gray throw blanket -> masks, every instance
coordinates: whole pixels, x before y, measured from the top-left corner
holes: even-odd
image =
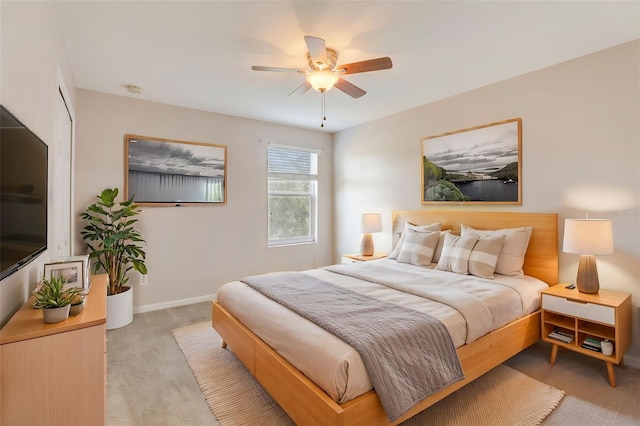
[[[369,262],[365,263],[329,265],[323,269],[340,274],[383,285],[390,288],[423,297],[449,306],[457,310],[466,319],[467,331],[465,343],[470,343],[495,329],[492,312],[484,301],[472,295],[452,287],[450,279],[445,280],[440,276],[429,277],[429,285],[425,285],[426,276],[406,271],[401,271],[389,267],[385,262]],[[456,282],[467,282],[471,280],[477,283],[486,280],[466,275],[456,274]],[[496,285],[492,281],[491,285]]]
[[[464,377],[454,344],[446,328],[440,321],[426,314],[356,293],[308,275],[294,272],[275,276],[267,275],[247,277],[242,282],[335,335],[353,347],[361,356],[373,386],[389,419],[394,421],[425,397],[459,380]]]

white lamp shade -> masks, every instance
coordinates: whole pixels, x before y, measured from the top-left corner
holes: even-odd
[[[592,255],[606,255],[614,253],[613,252],[612,221],[607,219],[565,219],[563,246],[563,251],[569,253]]]
[[[361,221],[361,233],[373,233],[382,231],[382,221],[380,213],[368,213],[362,214]]]
[[[339,79],[338,75],[330,70],[326,69],[324,70],[319,70],[313,71],[307,74],[305,78],[308,83],[313,87],[313,89],[319,92],[325,92],[331,89],[334,85]]]

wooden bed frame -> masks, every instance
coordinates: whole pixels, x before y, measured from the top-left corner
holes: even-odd
[[[540,339],[541,320],[539,310],[498,329],[469,344],[462,346],[457,350],[465,375],[464,379],[424,399],[403,416],[392,423],[386,415],[375,392],[371,391],[343,404],[338,404],[321,389],[279,355],[217,302],[212,303],[212,325],[223,338],[223,348],[228,345],[261,384],[297,424],[348,425],[362,424],[375,425],[397,424],[422,411],[526,348]],[[455,210],[448,211],[420,210],[418,211],[393,211],[393,238],[394,244],[407,221],[416,224],[443,222],[443,229],[451,229],[455,233],[459,233],[461,223],[477,229],[496,229],[529,226],[533,229],[525,260],[524,270],[526,274],[542,280],[550,285],[556,285],[558,276],[558,251],[557,214],[502,212],[488,211],[484,212]]]

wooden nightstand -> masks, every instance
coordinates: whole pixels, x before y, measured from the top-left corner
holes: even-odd
[[[566,289],[567,284],[558,284],[542,292],[542,340],[553,344],[550,360],[551,365],[555,364],[559,347],[564,348],[604,361],[607,368],[609,382],[612,387],[616,386],[613,364],[624,366],[623,357],[630,344],[631,338],[631,294],[602,289],[596,294],[579,293],[577,289]],[[608,339],[613,345],[613,353],[608,355],[581,347],[586,338],[594,338],[600,340]],[[573,340],[567,343],[548,336],[554,329],[573,336]]]
[[[371,256],[366,256],[358,254],[346,254],[342,256],[341,263],[344,264],[354,263],[358,263],[381,259],[387,256],[385,255],[377,255],[375,254]]]

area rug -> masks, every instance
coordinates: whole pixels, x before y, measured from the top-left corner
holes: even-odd
[[[221,348],[221,339],[208,321],[173,330],[173,334],[199,385],[209,406],[221,426],[266,425],[293,425],[294,423],[235,356],[231,350]],[[405,426],[432,425],[539,425],[559,403],[564,396],[564,392],[529,377],[505,365],[501,365],[424,411],[401,424]]]

